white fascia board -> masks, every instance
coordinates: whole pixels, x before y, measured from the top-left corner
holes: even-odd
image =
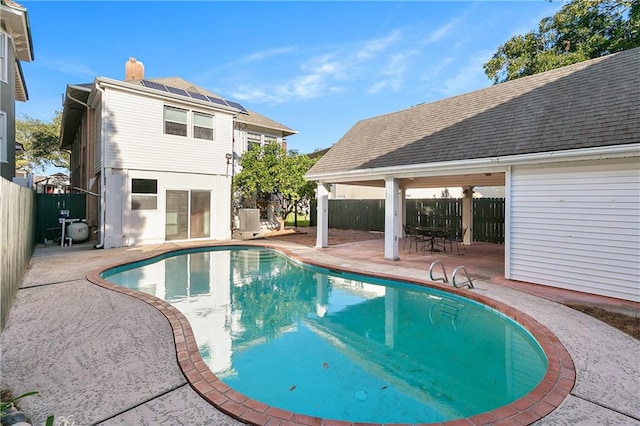
[[[229,113],[233,115],[237,114],[241,111],[236,108],[223,106],[209,102],[191,98],[167,92],[163,92],[140,85],[133,85],[127,82],[101,77],[96,77],[95,84],[103,88],[112,88],[121,90],[126,92],[138,94],[142,93],[149,96],[164,100],[169,99],[178,103],[181,103],[190,107],[196,105],[200,108],[204,108],[216,111]]]
[[[518,165],[602,159],[633,157],[640,157],[640,143],[636,144],[616,145],[611,146],[527,154],[499,157],[493,157],[445,162],[376,168],[340,172],[309,174],[305,175],[306,180],[311,180],[330,183],[336,183],[367,180],[378,180],[388,178],[407,178],[454,175],[466,173],[478,173],[504,171],[511,166]]]
[[[92,110],[97,108],[97,93],[102,91],[98,89],[97,82],[98,79],[96,78],[93,83],[92,87],[90,88],[91,92],[87,100],[87,104],[91,106]]]
[[[26,10],[2,4],[0,4],[0,15],[3,21],[6,21],[6,26],[9,31],[9,35],[12,37],[15,47],[17,59],[22,61],[29,62],[33,60],[33,53],[30,39],[31,37],[27,19]]]

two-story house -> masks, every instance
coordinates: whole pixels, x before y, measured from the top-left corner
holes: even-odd
[[[21,61],[29,62],[34,59],[31,32],[26,8],[10,0],[0,0],[0,176],[11,181],[15,178],[15,163],[16,149],[21,146],[15,143],[15,101],[27,101],[28,95],[21,67]]]
[[[144,65],[131,57],[125,64],[125,81],[99,77],[91,84],[67,85],[61,127],[61,148],[71,150],[70,173],[71,186],[91,194],[87,199],[87,219],[90,226],[97,231],[97,246],[106,248],[196,239],[230,239],[232,231],[232,180],[238,158],[255,143],[265,143],[273,139],[285,144],[285,138],[296,133],[287,127],[180,78],[144,79]]]

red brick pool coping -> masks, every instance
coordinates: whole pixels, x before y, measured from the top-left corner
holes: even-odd
[[[298,255],[285,248],[265,242],[208,244],[191,244],[179,247],[174,246],[159,249],[141,256],[92,271],[85,276],[89,281],[104,288],[134,297],[145,302],[159,310],[168,320],[172,328],[178,364],[187,381],[196,392],[220,411],[244,423],[269,426],[281,425],[332,426],[363,426],[376,424],[325,419],[296,413],[274,407],[252,399],[234,390],[219,380],[202,360],[191,326],[185,316],[170,304],[154,296],[112,284],[101,278],[101,273],[108,269],[177,251],[196,248],[222,246],[255,246],[275,249],[300,262],[329,269],[410,283],[442,290],[468,298],[489,306],[517,322],[531,333],[540,345],[548,360],[548,369],[542,381],[529,393],[510,404],[471,417],[438,423],[428,423],[428,425],[528,425],[548,415],[562,403],[574,386],[576,375],[572,358],[557,337],[549,330],[533,318],[510,306],[466,290],[443,286],[432,282],[409,279],[390,274],[369,274],[355,268],[348,268],[325,264]]]

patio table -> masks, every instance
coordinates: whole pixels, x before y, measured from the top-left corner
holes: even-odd
[[[436,239],[439,238],[443,238],[449,235],[449,229],[444,227],[431,227],[417,226],[415,228],[417,233],[421,234],[428,238],[429,244],[429,252],[440,252],[441,250],[437,248]]]

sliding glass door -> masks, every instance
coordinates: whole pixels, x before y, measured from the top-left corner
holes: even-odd
[[[195,238],[205,238],[210,237],[210,225],[211,219],[210,204],[211,196],[210,191],[186,190],[166,190],[165,236],[166,240],[181,240]]]

